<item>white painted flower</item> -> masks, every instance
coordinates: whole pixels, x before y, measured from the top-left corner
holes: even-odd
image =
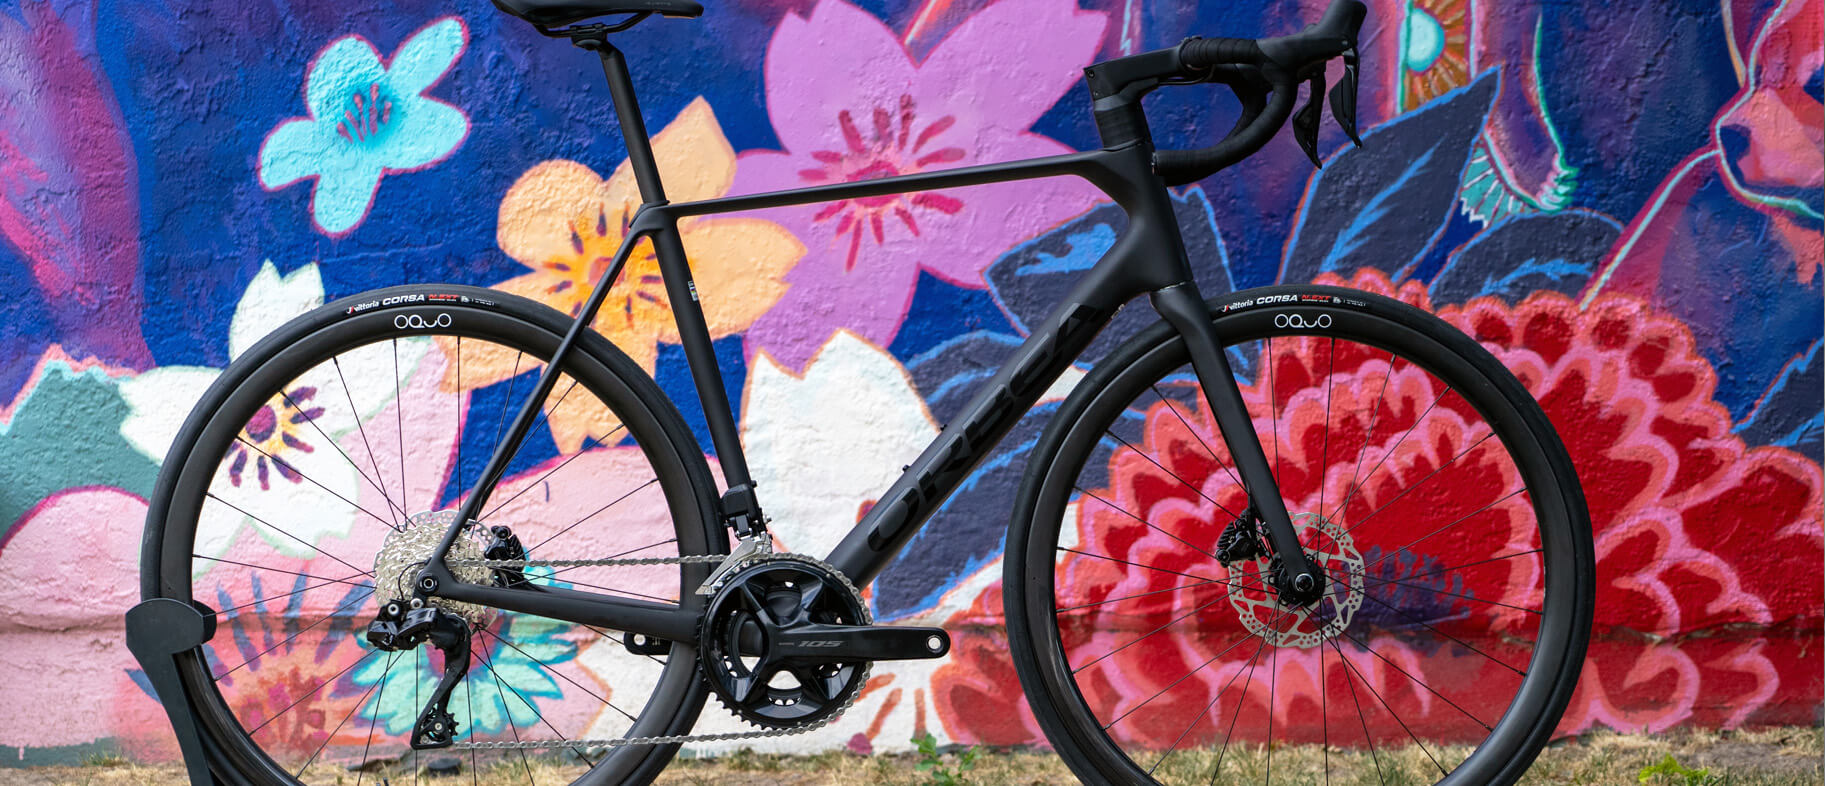
[[[243,528],[252,528],[274,551],[307,559],[316,555],[314,544],[326,537],[347,535],[355,517],[369,515],[354,507],[364,476],[356,461],[372,464],[378,473],[380,461],[338,441],[393,400],[399,379],[408,379],[432,343],[427,339],[397,342],[378,343],[339,355],[336,362],[306,370],[251,416],[223,457],[191,456],[191,461],[220,461],[199,521],[195,552],[206,557],[223,555]],[[120,432],[137,450],[161,462],[191,409],[222,373],[218,368],[165,365],[123,382],[119,388],[130,409]],[[325,296],[316,263],[282,276],[268,260],[250,283],[237,306],[229,331],[229,359],[237,359],[269,332],[322,304]],[[198,575],[213,563],[203,559],[195,565]]]
[[[822,556],[854,525],[864,510],[940,432],[906,371],[890,354],[848,330],[838,330],[809,363],[802,376],[792,374],[764,352],[757,355],[748,379],[742,420],[747,457],[770,519],[769,529],[789,550]]]

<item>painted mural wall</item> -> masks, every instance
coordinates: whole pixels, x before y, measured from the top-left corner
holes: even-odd
[[[1388,294],[1433,310],[1502,356],[1534,358],[1527,382],[1567,441],[1593,511],[1599,575],[1597,633],[1563,732],[1816,722],[1822,702],[1821,365],[1822,300],[1821,1],[1687,0],[1633,4],[1507,0],[1374,0],[1365,32],[1361,151],[1326,123],[1320,173],[1286,137],[1235,169],[1175,192],[1180,221],[1207,290],[1323,279]],[[216,0],[10,0],[0,4],[0,528],[0,711],[0,761],[31,764],[119,748],[149,760],[174,755],[167,725],[122,642],[122,613],[136,601],[140,528],[172,427],[221,368],[285,317],[327,300],[401,282],[453,282],[493,287],[570,310],[590,293],[591,267],[552,262],[618,243],[620,227],[551,218],[615,200],[632,185],[596,61],[475,0],[254,4]],[[1112,243],[1125,218],[1089,187],[1051,181],[765,213],[693,230],[711,330],[781,545],[820,555],[961,406],[1062,287]],[[1260,36],[1292,32],[1323,8],[1319,0],[1184,3],[1140,0],[730,0],[695,21],[650,21],[623,39],[677,200],[1057,153],[1097,144],[1078,70],[1101,58],[1170,45],[1189,34]],[[877,620],[948,626],[958,645],[945,661],[881,667],[855,709],[832,728],[767,744],[776,750],[899,749],[923,730],[949,741],[1021,744],[1041,738],[1007,661],[1000,600],[1002,528],[1029,449],[1075,372],[1027,419],[870,591]],[[649,318],[601,328],[672,395],[705,446],[709,440],[664,306],[630,277],[612,301]],[[1163,92],[1149,107],[1162,147],[1208,144],[1231,125],[1236,108],[1204,90]],[[334,676],[371,609],[355,610],[277,668],[240,675],[257,682]],[[547,708],[589,708],[587,652],[537,699]],[[231,621],[235,636],[261,637],[304,612],[278,601]],[[558,451],[579,449],[590,424],[554,415],[544,428]],[[340,712],[316,712],[296,731],[321,736]],[[346,703],[361,695],[360,669],[330,693]],[[1115,344],[1099,339],[1083,369]]]

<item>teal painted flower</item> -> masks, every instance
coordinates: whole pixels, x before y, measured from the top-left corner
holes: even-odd
[[[467,676],[454,693],[450,705],[462,735],[495,736],[539,726],[551,703],[565,701],[567,690],[573,700],[583,689],[573,683],[559,683],[552,669],[577,658],[579,648],[572,624],[510,612],[470,640],[475,653]],[[424,707],[424,698],[441,676],[427,663],[408,655],[398,658],[373,657],[350,673],[351,688],[338,688],[337,695],[372,691],[357,715],[390,736],[407,735]],[[570,587],[566,583],[550,581],[551,568],[534,568],[526,571],[543,586]],[[384,679],[388,688],[378,688]]]
[[[467,31],[461,19],[447,16],[424,27],[407,39],[386,63],[371,43],[356,34],[337,39],[320,52],[309,67],[304,92],[308,115],[281,122],[266,138],[259,153],[258,180],[267,191],[278,190],[309,178],[317,179],[311,199],[314,224],[332,237],[347,234],[365,218],[384,175],[419,170],[445,159],[460,146],[470,126],[462,110],[423,94],[450,69],[467,44]]]

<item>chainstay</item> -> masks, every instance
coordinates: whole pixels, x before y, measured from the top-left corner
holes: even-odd
[[[541,750],[558,749],[595,750],[643,745],[658,745],[742,740],[790,736],[810,732],[831,724],[843,717],[859,696],[859,691],[849,697],[839,711],[818,721],[783,728],[695,735],[675,735],[602,739],[553,739],[482,742],[454,742],[447,750]],[[683,555],[675,557],[629,558],[586,560],[542,560],[446,559],[446,564],[455,567],[511,568],[538,567],[628,566],[670,564],[722,563],[729,555]],[[847,583],[847,577],[821,560],[803,555],[783,553],[781,555],[807,560],[828,568]],[[861,678],[865,683],[872,663],[863,666]]]
[[[675,564],[718,563],[723,562],[727,555],[686,555],[677,557],[624,558],[619,559],[533,560],[470,559],[446,558],[445,563],[452,567],[475,567],[498,568],[535,567],[629,566]]]

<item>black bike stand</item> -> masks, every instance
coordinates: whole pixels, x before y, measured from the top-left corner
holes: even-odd
[[[136,604],[126,615],[126,636],[128,648],[138,661],[170,718],[193,786],[228,786],[213,774],[211,749],[200,732],[194,710],[181,685],[176,658],[187,654],[201,658],[200,645],[213,637],[216,617],[212,611],[168,598],[156,598]]]

